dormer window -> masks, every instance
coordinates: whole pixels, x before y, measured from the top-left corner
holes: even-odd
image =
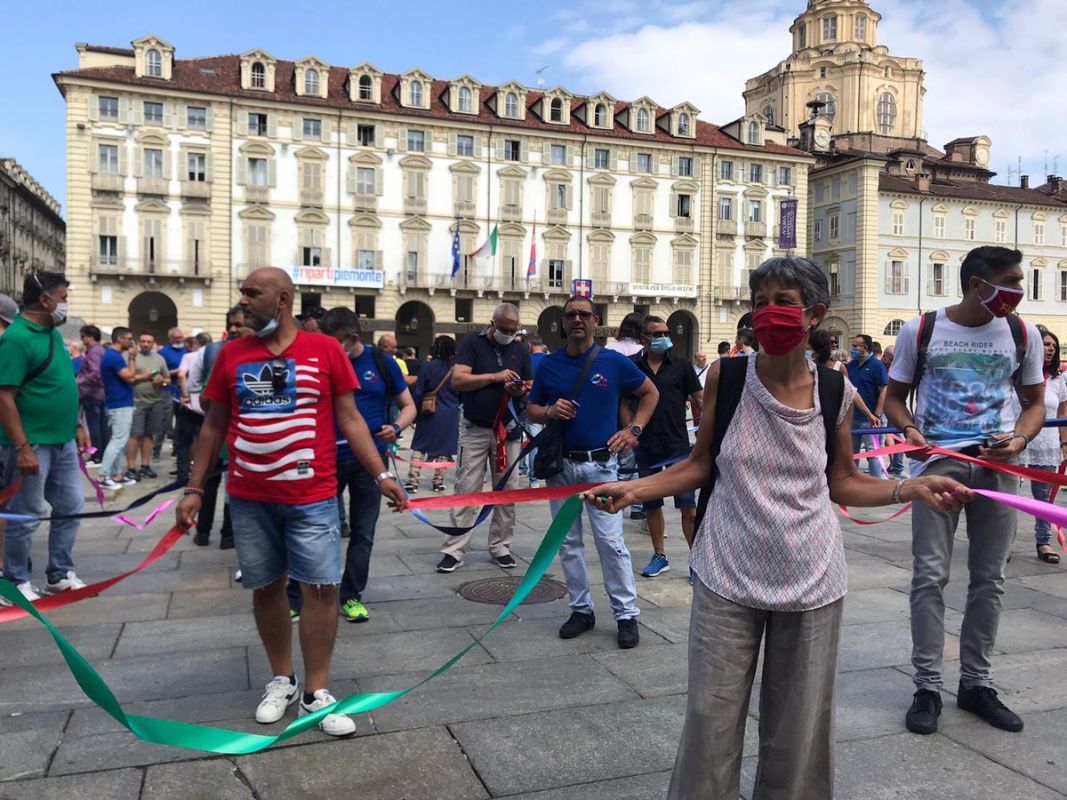
[[[837,39],[837,15],[826,16],[822,21],[823,33],[822,38],[823,42],[835,42]]]
[[[151,77],[162,77],[163,73],[161,53],[155,49],[149,49],[146,53],[146,74]]]
[[[266,87],[266,69],[262,62],[254,62],[251,68],[251,82],[252,88],[262,89]]]
[[[751,145],[757,145],[761,144],[760,137],[760,126],[755,120],[748,123],[747,138],[747,143]]]
[[[555,98],[551,101],[550,108],[550,120],[553,122],[563,122],[563,111],[562,100],[559,98]]]
[[[423,87],[421,81],[415,80],[409,84],[409,105],[415,107],[423,107]]]
[[[594,113],[594,127],[607,127],[607,110],[605,104],[601,103],[598,103],[595,108]]]
[[[691,121],[688,113],[682,112],[679,116],[677,126],[678,134],[682,136],[688,136],[690,132]]]
[[[516,118],[518,117],[518,96],[513,92],[507,92],[505,99],[505,117]]]
[[[638,110],[636,120],[636,129],[641,132],[648,132],[649,128],[649,112],[643,108]]]
[[[318,95],[320,90],[319,87],[319,71],[313,68],[308,68],[304,74],[304,95]]]
[[[363,75],[359,78],[358,85],[358,94],[359,100],[366,101],[373,101],[373,81],[370,75]]]
[[[458,95],[458,111],[465,113],[471,113],[473,104],[472,99],[472,91],[467,87],[460,87]]]
[[[774,110],[772,105],[768,104],[764,108],[762,113],[764,117],[765,121],[768,126],[774,126]]]

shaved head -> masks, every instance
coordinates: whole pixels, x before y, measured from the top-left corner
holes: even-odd
[[[267,267],[254,270],[243,280],[240,288],[241,296],[239,304],[244,311],[246,325],[256,331],[262,330],[271,319],[276,319],[284,329],[296,324],[291,317],[294,297],[294,286],[290,275],[284,270],[274,267]]]

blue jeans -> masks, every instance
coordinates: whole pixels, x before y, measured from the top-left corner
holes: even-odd
[[[75,441],[60,445],[33,445],[40,469],[37,476],[24,476],[22,487],[6,507],[8,511],[39,516],[80,514],[84,509],[84,493]],[[30,580],[31,565],[30,560],[32,537],[41,522],[10,522],[6,526],[3,557],[4,577],[16,584]],[[57,581],[65,577],[67,572],[74,569],[72,550],[81,523],[77,518],[51,521],[49,532],[49,557],[46,574],[49,581]],[[3,448],[5,473],[11,481],[18,477],[17,457],[13,447]]]
[[[105,477],[116,477],[122,475],[124,471],[126,449],[131,431],[134,408],[131,406],[107,410],[111,428],[111,436],[101,461],[101,474]]]
[[[281,504],[250,501],[230,496],[231,515],[238,565],[242,572],[242,586],[247,589],[261,589],[273,583],[288,572],[292,580],[311,585],[338,585],[341,579],[340,532],[335,498],[304,504]]]
[[[89,397],[81,398],[81,405],[85,415],[88,432],[92,446],[96,449],[96,456],[101,459],[108,443],[109,438],[109,430],[107,410],[104,405],[104,401]]]
[[[1035,517],[1035,525],[1034,532],[1037,546],[1047,545],[1051,544],[1051,527],[1049,522],[1043,519]],[[1030,487],[1033,499],[1048,502],[1051,491],[1051,484],[1034,481],[1031,481]],[[1055,473],[1058,468],[1054,465],[1029,465],[1033,468]]]
[[[636,605],[636,587],[630,554],[624,542],[621,514],[611,514],[586,505],[585,510],[600,559],[605,586],[616,621],[638,617],[640,612]],[[588,574],[584,556],[583,518],[580,514],[571,527],[560,549],[560,560],[569,595],[569,604],[572,611],[588,614],[593,612]],[[617,458],[613,457],[606,463],[591,462],[579,463],[564,458],[564,471],[546,481],[549,486],[588,483],[615,482],[618,478]],[[564,503],[564,499],[550,501],[551,512],[555,517]]]
[[[638,479],[636,455],[636,450],[630,449],[620,455],[618,461],[618,467],[623,470],[618,479],[624,481]],[[643,513],[644,507],[642,503],[634,503],[630,508],[630,514],[637,513]]]
[[[860,452],[864,444],[871,449],[876,449],[878,446],[873,435],[852,435],[852,441],[853,453],[856,454]],[[886,477],[885,471],[879,458],[867,458],[869,473],[872,477],[882,478]]]

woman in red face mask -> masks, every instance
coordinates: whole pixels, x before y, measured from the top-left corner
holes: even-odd
[[[737,797],[748,704],[761,647],[765,650],[760,705],[760,755],[754,797],[823,800],[833,797],[833,706],[839,632],[848,573],[834,503],[870,507],[919,499],[946,511],[969,499],[969,492],[954,480],[938,477],[893,482],[860,474],[852,458],[851,427],[854,389],[841,375],[806,358],[808,335],[825,317],[829,301],[827,277],[815,263],[801,258],[772,258],[750,276],[754,329],[762,350],[745,358],[719,360],[708,370],[702,424],[691,457],[674,468],[640,480],[600,486],[587,493],[588,501],[611,512],[636,502],[702,488],[706,509],[693,545],[691,563],[695,574],[689,649],[689,682],[687,714],[668,797]],[[716,449],[717,415],[730,404],[726,397],[738,401]],[[834,404],[824,416],[820,398]]]

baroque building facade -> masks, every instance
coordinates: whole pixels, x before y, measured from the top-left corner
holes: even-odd
[[[800,221],[806,218],[808,155],[788,146],[783,132],[754,113],[721,127],[705,122],[690,102],[665,109],[647,97],[625,102],[604,93],[582,98],[562,89],[532,89],[515,82],[490,87],[467,75],[443,81],[416,69],[396,75],[369,65],[334,67],[315,57],[286,62],[258,49],[240,55],[178,60],[170,43],[151,35],[133,42],[130,49],[78,45],[80,67],[54,76],[67,107],[69,241],[67,272],[93,290],[72,297],[73,312],[89,320],[162,330],[176,319],[189,327],[217,330],[242,278],[258,266],[282,266],[292,274],[304,306],[354,306],[376,331],[390,330],[423,353],[437,333],[463,335],[481,327],[501,300],[518,304],[523,325],[554,345],[560,341],[559,313],[576,277],[591,279],[607,336],[625,314],[635,309],[664,316],[684,355],[732,333],[743,315],[747,270],[777,251],[780,201],[796,199]],[[496,231],[494,256],[471,256]],[[454,276],[451,252],[458,233],[459,266]],[[807,250],[804,226],[799,225],[796,248]]]
[[[17,298],[21,295],[25,274],[37,270],[63,270],[65,262],[65,225],[59,204],[14,158],[0,158],[0,292]]]

